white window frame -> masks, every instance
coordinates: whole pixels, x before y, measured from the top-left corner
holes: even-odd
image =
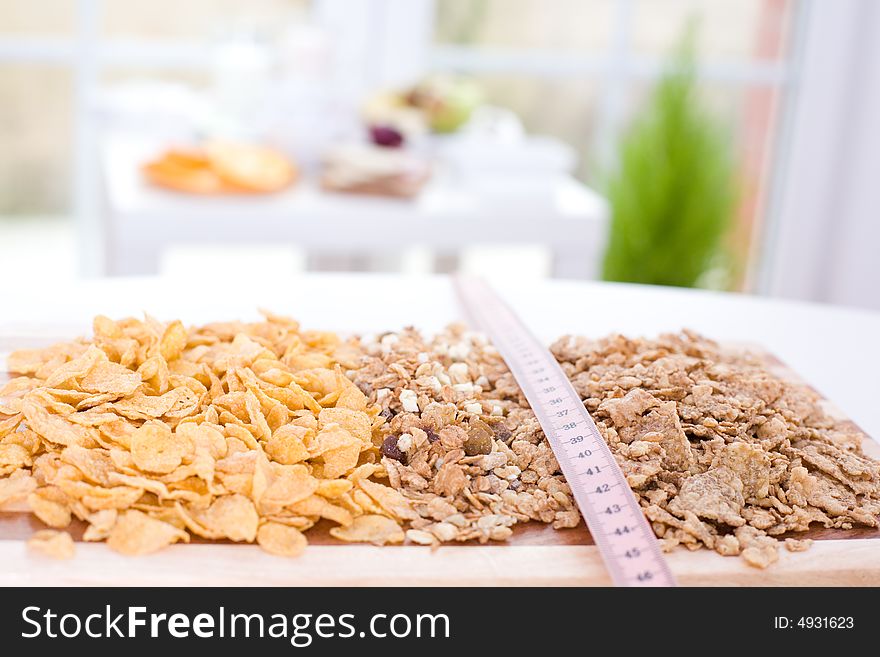
[[[625,94],[633,82],[657,80],[664,72],[665,60],[661,57],[639,54],[633,47],[635,0],[616,0],[611,27],[611,40],[607,50],[600,54],[579,54],[548,49],[479,48],[448,45],[433,46],[429,58],[429,66],[436,71],[459,71],[465,73],[519,74],[540,78],[578,78],[591,77],[601,80],[599,91],[597,138],[598,156],[603,157],[610,155],[617,133],[626,117]],[[711,61],[702,64],[698,71],[701,81],[746,86],[774,86],[781,89],[790,81],[788,66],[782,62],[738,61]]]

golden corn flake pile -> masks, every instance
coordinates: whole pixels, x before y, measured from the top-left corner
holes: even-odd
[[[384,473],[373,437],[385,420],[342,370],[358,365],[360,354],[357,341],[343,342],[334,334],[302,331],[295,321],[267,314],[260,323],[220,323],[187,330],[180,322],[94,319],[94,338],[59,344],[46,349],[17,351],[8,358],[8,370],[19,375],[0,388],[0,505],[25,499],[33,513],[51,529],[38,532],[29,542],[33,550],[61,558],[73,555],[73,541],[66,531],[74,516],[87,523],[83,540],[104,541],[120,554],[136,555],[152,552],[192,536],[257,543],[270,553],[292,557],[302,552],[307,542],[303,533],[323,517],[337,524],[329,532],[338,539],[380,544],[405,540],[400,522],[414,516],[407,502],[396,490],[374,480]]]

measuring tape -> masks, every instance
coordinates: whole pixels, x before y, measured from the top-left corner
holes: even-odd
[[[508,366],[538,419],[615,585],[622,586],[675,586],[675,580],[662,554],[658,543],[624,475],[576,391],[555,358],[531,333],[518,317],[483,280],[455,278],[455,288],[460,301],[477,328],[486,333]]]

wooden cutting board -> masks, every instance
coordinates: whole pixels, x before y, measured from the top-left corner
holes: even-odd
[[[511,539],[502,544],[477,544],[447,545],[434,549],[418,546],[373,546],[338,543],[327,534],[329,524],[320,524],[308,532],[310,545],[305,554],[295,560],[271,556],[254,545],[208,542],[195,539],[189,544],[172,546],[156,554],[136,558],[119,555],[100,543],[81,542],[82,525],[73,524],[70,530],[76,541],[76,556],[71,560],[57,561],[29,553],[25,542],[34,531],[45,527],[21,505],[0,507],[0,586],[55,585],[135,586],[140,585],[197,586],[411,585],[418,586],[466,585],[587,586],[612,584],[586,527],[558,531],[535,522],[517,526]],[[721,556],[709,550],[689,551],[683,548],[666,555],[681,586],[764,586],[775,585],[880,586],[880,527],[848,530],[816,529],[796,537],[814,539],[814,545],[806,552],[792,553],[781,547],[779,561],[763,571],[749,566],[741,558]],[[6,380],[5,354],[17,348],[44,346],[48,341],[0,335],[0,383]],[[767,356],[769,366],[780,376],[797,380],[797,376],[775,358]],[[880,459],[880,445],[863,433],[865,452]],[[827,411],[848,422],[829,402],[823,401]]]

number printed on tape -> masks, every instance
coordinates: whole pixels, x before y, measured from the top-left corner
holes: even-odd
[[[541,425],[615,585],[624,586],[675,586],[675,580],[660,550],[659,544],[612,453],[564,372],[550,352],[534,337],[518,317],[500,300],[486,283],[479,279],[460,279],[456,280],[456,290],[462,304],[476,326],[488,335],[510,369]]]

